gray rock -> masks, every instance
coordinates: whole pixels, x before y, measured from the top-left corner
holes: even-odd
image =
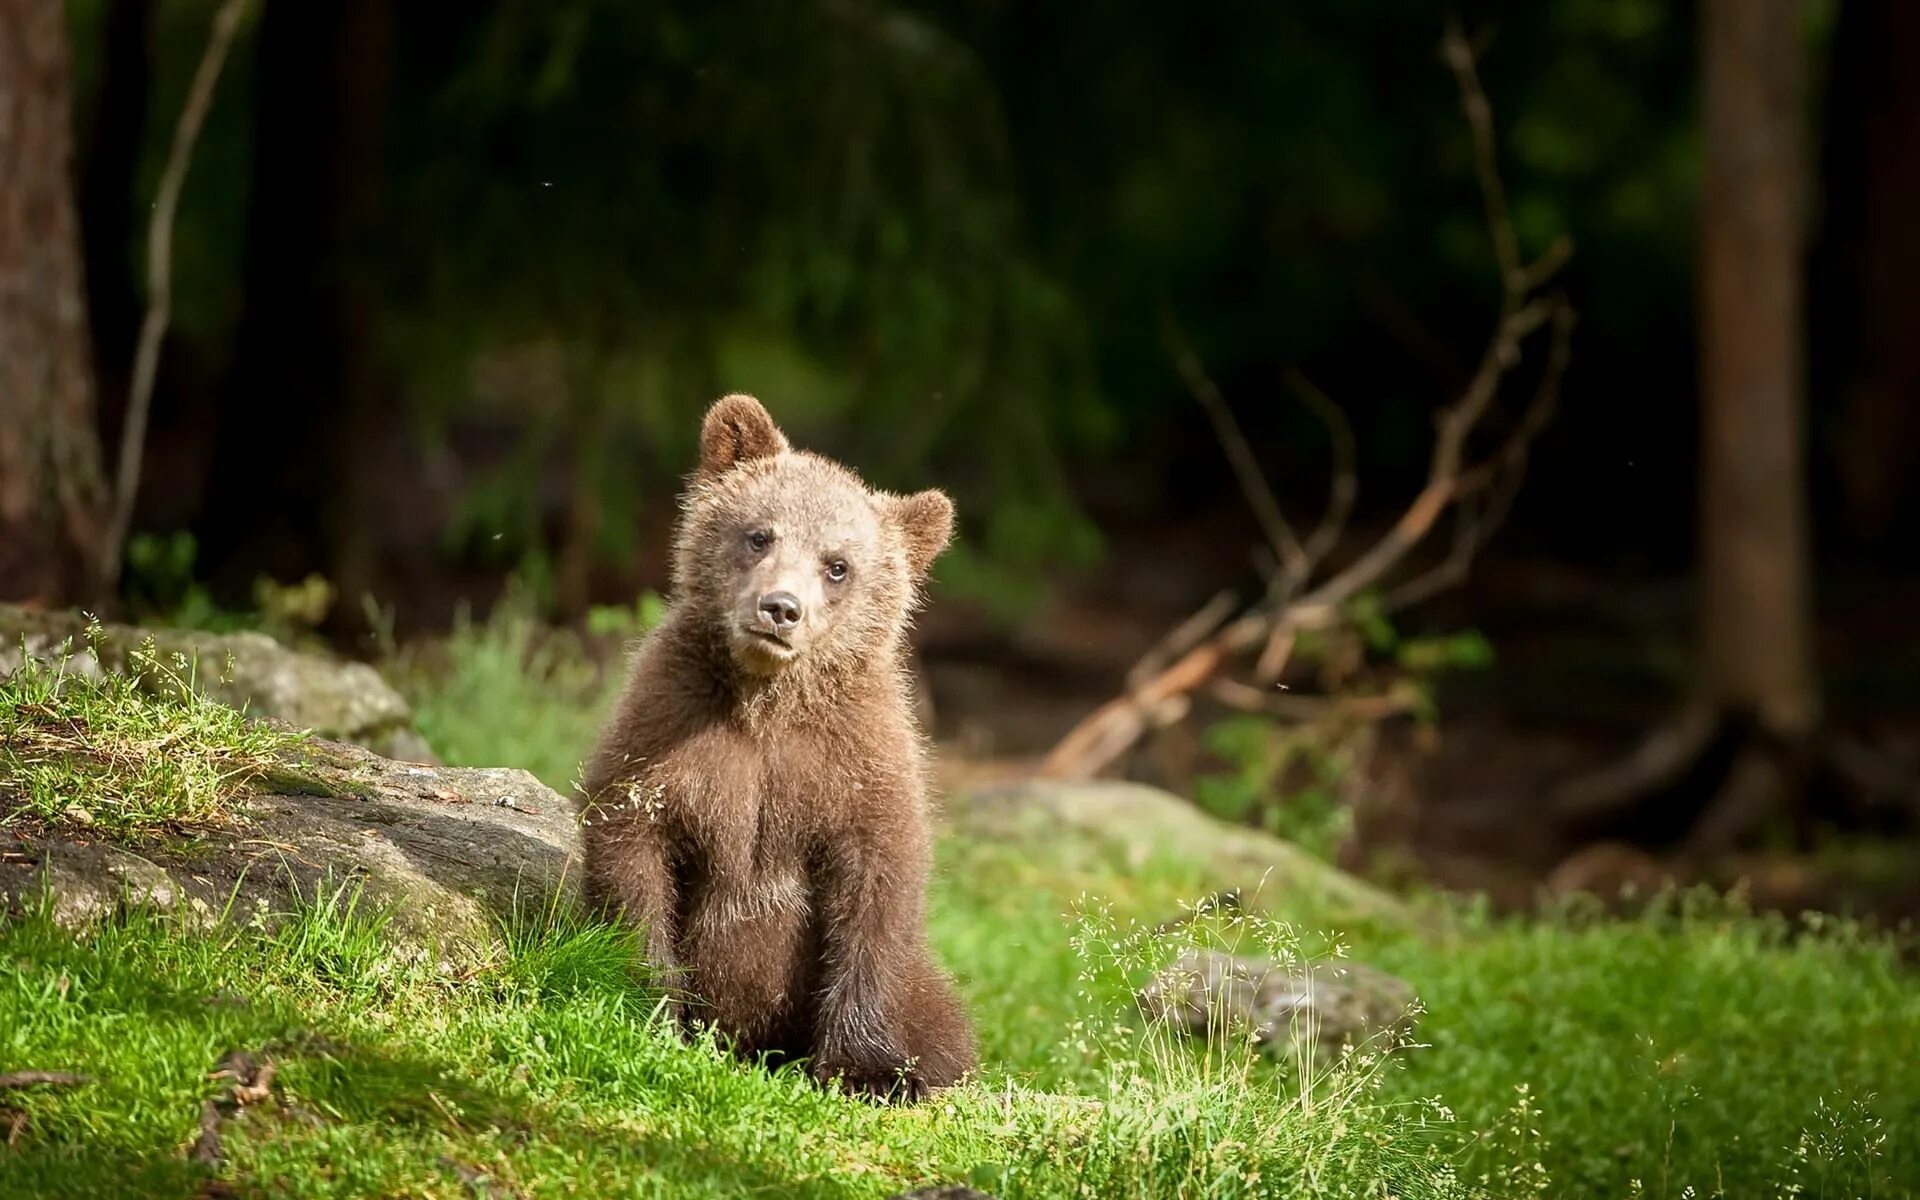
[[[276,719],[325,738],[357,744],[392,758],[431,763],[435,760],[429,747],[413,728],[413,715],[407,701],[368,665],[289,648],[262,633],[250,632],[221,633],[105,624],[97,646],[98,662],[88,650],[86,619],[78,614],[0,604],[0,678],[19,667],[23,643],[27,654],[43,660],[57,659],[64,645],[71,647],[67,670],[79,673],[126,670],[129,654],[150,636],[163,661],[182,655],[193,665],[196,690],[253,716]]]
[[[159,838],[138,846],[112,845],[80,828],[34,829],[18,823],[0,830],[0,905],[14,911],[49,900],[55,921],[76,928],[135,906],[175,911],[192,920],[271,920],[297,899],[310,900],[331,888],[357,888],[360,904],[390,912],[393,938],[400,947],[450,963],[487,955],[496,942],[499,919],[522,907],[544,908],[557,893],[570,905],[578,895],[578,821],[575,806],[522,770],[432,767],[391,761],[347,744],[315,741],[230,822],[185,839]]]
[[[1060,782],[1034,779],[995,783],[963,789],[944,802],[945,819],[956,828],[979,838],[1044,843],[1069,835],[1089,842],[1138,869],[1159,854],[1197,866],[1212,883],[1234,890],[1249,909],[1260,909],[1283,899],[1290,912],[1306,908],[1394,925],[1416,924],[1420,919],[1402,901],[1277,837],[1249,827],[1217,821],[1182,798],[1156,788],[1128,782]]]
[[[1142,1007],[1154,1020],[1165,1021],[1198,1037],[1218,1033],[1251,1036],[1266,1052],[1296,1056],[1309,1049],[1319,1061],[1330,1061],[1345,1047],[1374,1042],[1381,1049],[1415,1020],[1415,992],[1406,981],[1358,962],[1339,960],[1309,964],[1284,964],[1210,950],[1191,949],[1153,977],[1137,996]]]

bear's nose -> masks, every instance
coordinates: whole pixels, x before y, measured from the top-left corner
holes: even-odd
[[[776,631],[783,632],[797,625],[802,618],[802,607],[797,597],[786,591],[778,591],[763,595],[759,603],[760,612]]]

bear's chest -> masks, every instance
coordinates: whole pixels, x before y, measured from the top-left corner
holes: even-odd
[[[819,837],[847,818],[848,803],[864,789],[853,764],[839,760],[805,741],[760,740],[733,730],[717,729],[692,738],[657,757],[637,779],[639,800],[650,809],[647,818],[664,825],[681,844],[682,853],[720,876],[758,869],[799,867]]]

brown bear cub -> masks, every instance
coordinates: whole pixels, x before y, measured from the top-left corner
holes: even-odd
[[[924,941],[924,899],[931,845],[925,749],[913,718],[904,637],[928,568],[951,538],[953,504],[938,490],[899,496],[869,489],[851,470],[792,447],[757,400],[736,394],[717,401],[703,420],[699,465],[684,500],[674,550],[672,597],[663,620],[636,649],[623,694],[586,768],[585,880],[589,903],[644,928],[648,964],[671,988],[685,1020],[710,1022],[742,1055],[809,1059],[814,1076],[872,1097],[912,1101],[955,1081],[976,1062],[970,1024]]]

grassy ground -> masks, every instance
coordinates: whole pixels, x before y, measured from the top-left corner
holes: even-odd
[[[98,828],[102,833],[129,839],[156,829],[186,826],[218,816],[256,780],[281,768],[281,754],[298,740],[294,735],[246,720],[238,711],[202,697],[193,686],[198,663],[162,661],[149,644],[133,649],[128,673],[100,673],[85,647],[73,648],[51,663],[24,656],[22,665],[0,681],[0,795],[5,815]]]
[[[0,1195],[883,1196],[910,1184],[969,1178],[1003,1196],[1914,1196],[1920,1180],[1920,982],[1887,943],[1844,925],[1763,920],[1722,902],[1677,902],[1639,920],[1610,922],[1574,910],[1537,922],[1498,921],[1464,910],[1441,941],[1300,910],[1291,923],[1245,921],[1209,935],[1144,931],[1218,885],[1177,860],[1131,870],[1078,843],[1014,847],[953,842],[943,846],[932,929],[980,1027],[985,1078],[916,1110],[878,1110],[680,1043],[657,1027],[621,933],[535,912],[513,922],[498,961],[464,979],[425,974],[387,955],[376,915],[333,896],[283,926],[198,934],[142,918],[75,940],[33,914],[0,927],[0,1071],[83,1071],[90,1083],[0,1090]],[[1185,936],[1227,936],[1278,954],[1348,953],[1412,980],[1426,1007],[1413,1045],[1301,1070],[1269,1065],[1235,1041],[1204,1049],[1140,1025],[1129,990]],[[448,728],[504,723],[563,731],[539,751],[551,781],[592,733],[597,684],[561,694],[529,672],[499,669],[517,651],[483,628],[441,674],[414,678],[426,718]],[[208,1077],[235,1050],[275,1062],[268,1101],[234,1107],[235,1078]]]

